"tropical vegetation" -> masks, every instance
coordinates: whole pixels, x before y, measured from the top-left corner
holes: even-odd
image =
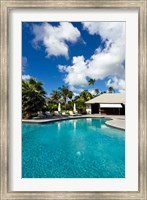
[[[30,79],[26,81],[24,79],[22,82],[22,110],[23,118],[31,118],[34,113],[36,113],[36,111],[41,110],[44,108],[45,104],[45,97],[46,93],[43,88],[43,84],[35,79],[33,78]]]
[[[82,114],[86,114],[86,107],[85,102],[93,98],[92,94],[89,92],[87,91],[89,90],[85,90],[81,92],[80,95],[75,97],[74,102],[76,103],[78,112]]]
[[[23,118],[30,118],[36,115],[38,111],[48,111],[53,112],[58,110],[58,103],[61,103],[62,110],[65,111],[73,110],[74,103],[76,103],[76,108],[78,112],[82,114],[86,114],[86,106],[85,102],[95,97],[104,93],[107,93],[104,91],[99,93],[99,89],[95,89],[93,95],[87,90],[83,90],[79,95],[75,96],[74,95],[72,91],[67,87],[63,85],[64,86],[60,87],[56,90],[52,90],[50,97],[46,97],[46,93],[43,88],[43,84],[39,81],[33,78],[32,78],[28,80],[22,80],[22,110]],[[89,79],[89,85],[94,85],[95,81],[95,79]],[[114,90],[113,87],[109,87],[107,92],[111,93],[115,91]]]
[[[68,89],[68,87],[62,86],[63,87],[59,87],[60,94],[64,102],[65,110],[66,110],[67,101],[68,97],[70,99],[72,99],[73,95],[73,92]]]
[[[51,102],[55,102],[58,103],[61,98],[61,93],[59,91],[53,90],[52,91],[50,99]]]

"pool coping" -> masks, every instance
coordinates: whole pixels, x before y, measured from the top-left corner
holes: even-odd
[[[105,122],[106,125],[117,129],[124,130],[125,132],[125,123],[124,126],[114,124],[116,123],[114,122],[117,120],[114,119],[110,120]]]
[[[123,115],[124,116],[117,115],[113,116],[109,115],[102,115],[94,114],[92,115],[81,115],[73,116],[61,117],[61,116],[56,118],[44,119],[34,119],[24,120],[23,118],[22,123],[47,123],[60,121],[73,119],[90,118],[104,118],[109,120],[105,122],[106,125],[111,127],[123,130],[125,130],[125,116]]]

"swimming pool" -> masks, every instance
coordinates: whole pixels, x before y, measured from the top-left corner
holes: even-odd
[[[124,131],[117,129],[109,127],[105,123],[106,119],[100,118],[84,118],[82,119],[65,120],[61,121],[41,124],[35,124],[23,123],[22,128],[22,178],[125,178],[125,136]]]

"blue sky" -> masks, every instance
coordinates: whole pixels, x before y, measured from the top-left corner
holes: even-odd
[[[94,93],[94,89],[98,88],[100,92],[107,91],[109,86],[112,86],[116,92],[125,92],[125,22],[48,22],[43,23],[29,22],[22,22],[22,79],[28,79],[33,77],[43,82],[43,86],[48,95],[50,94],[52,90],[56,90],[63,85],[67,86],[76,94],[80,93],[82,90],[87,89],[92,93]],[[91,78],[96,79],[94,86],[89,86],[87,81]]]

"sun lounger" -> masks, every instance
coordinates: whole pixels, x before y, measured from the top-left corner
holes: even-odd
[[[69,111],[70,116],[80,116],[82,115],[77,112]]]
[[[51,113],[48,111],[46,111],[45,114],[47,118],[49,118],[53,116],[53,113]]]
[[[63,117],[64,116],[68,116],[69,115],[65,112],[62,112]]]
[[[77,115],[72,112],[74,111],[69,111],[69,115],[71,116],[75,116]]]
[[[60,115],[59,111],[54,111],[54,115],[56,116],[60,116],[61,114]]]
[[[42,111],[38,111],[37,114],[37,116],[33,118],[36,119],[42,119],[46,118],[46,115],[43,114]]]

